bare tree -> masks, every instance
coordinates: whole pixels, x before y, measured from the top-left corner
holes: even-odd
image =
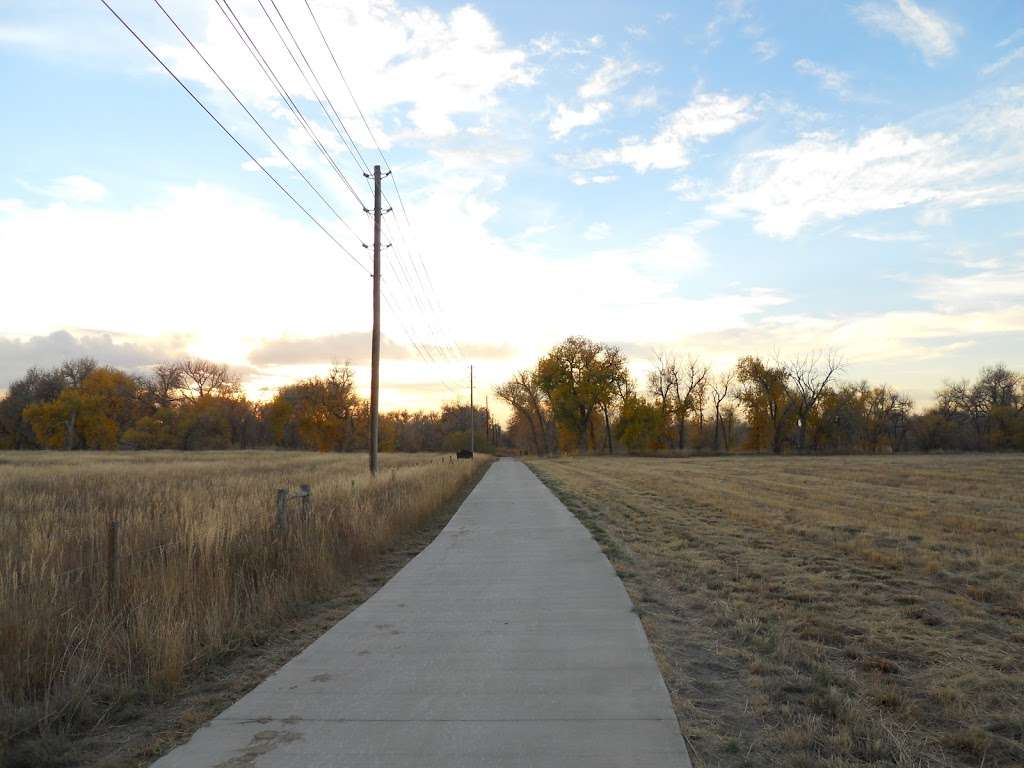
[[[831,382],[844,368],[844,361],[835,351],[826,353],[816,352],[797,358],[786,366],[790,376],[791,385],[790,390],[793,408],[797,417],[798,437],[797,448],[804,450],[809,416],[813,413],[821,397]]]
[[[698,398],[703,401],[705,384],[710,374],[710,367],[704,364],[696,357],[690,356],[685,367],[679,370],[673,383],[675,398],[675,406],[677,415],[678,445],[680,449],[685,448],[686,442],[686,420],[689,413],[698,409]]]
[[[734,368],[730,368],[713,379],[711,386],[711,395],[715,413],[714,439],[713,446],[714,450],[718,451],[720,447],[720,435],[722,428],[722,410],[723,404],[730,395],[730,391],[736,376]],[[726,448],[728,451],[728,439],[726,439]]]
[[[655,359],[655,365],[648,374],[647,383],[648,392],[661,412],[662,421],[666,434],[659,438],[659,442],[664,441],[671,448],[671,440],[667,438],[667,434],[671,419],[674,386],[678,376],[678,368],[675,360],[659,352]]]
[[[202,359],[189,359],[179,363],[181,375],[181,396],[188,400],[194,401],[206,396],[230,396],[236,394],[238,390],[237,383],[231,380],[227,366]]]
[[[543,396],[535,373],[529,370],[521,370],[507,382],[495,388],[495,394],[514,409],[528,426],[537,455],[545,455],[549,453],[548,429],[544,413]]]

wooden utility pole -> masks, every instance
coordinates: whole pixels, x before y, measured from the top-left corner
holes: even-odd
[[[369,466],[371,474],[376,476],[378,472],[379,416],[379,374],[380,352],[380,289],[381,267],[381,167],[375,164],[373,173],[374,185],[374,203],[373,278],[373,320],[371,366],[370,426],[369,445]]]
[[[473,367],[471,364],[470,369],[470,396],[471,420],[470,453],[474,452],[475,448],[475,413],[473,387]]]

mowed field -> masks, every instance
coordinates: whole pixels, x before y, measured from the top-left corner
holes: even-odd
[[[531,466],[593,531],[625,582],[653,644],[697,766],[1024,766],[1024,455],[916,456],[872,457],[589,458],[530,461]]]
[[[230,659],[236,651],[261,644],[281,626],[313,604],[331,599],[375,567],[382,553],[429,525],[488,459],[457,462],[431,454],[389,454],[381,456],[382,472],[376,481],[369,477],[366,455],[260,451],[234,452],[63,453],[51,452],[0,453],[0,765],[36,766],[78,764],[84,759],[76,744],[98,727],[127,726],[134,712],[177,695],[195,674]],[[296,490],[301,483],[312,486],[312,502],[306,515],[299,500],[291,500],[285,527],[276,523],[275,489]],[[117,571],[109,570],[110,521],[117,521]]]

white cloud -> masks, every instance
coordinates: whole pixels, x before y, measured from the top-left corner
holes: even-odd
[[[604,184],[611,183],[618,180],[620,176],[614,175],[593,175],[589,176],[579,174],[572,176],[571,181],[577,186],[584,186],[590,184]]]
[[[693,202],[707,199],[711,194],[711,186],[708,182],[702,181],[699,182],[685,176],[678,179],[669,186],[670,191],[675,192],[682,201]]]
[[[647,28],[642,25],[632,25],[626,27],[625,30],[627,34],[635,38],[643,38],[647,36],[648,32]]]
[[[387,139],[381,117],[402,115],[406,121],[398,131],[428,138],[456,133],[456,116],[484,112],[496,106],[501,89],[534,83],[535,71],[526,65],[526,52],[506,46],[491,21],[471,5],[459,6],[445,16],[424,7],[409,11],[395,4],[345,4],[320,6],[317,15],[336,52],[343,52],[346,76],[380,138]],[[205,28],[197,37],[197,43],[218,70],[246,102],[268,112],[283,110],[285,106],[215,6],[206,6]],[[238,14],[288,91],[294,96],[312,100],[314,96],[256,6],[238,8]],[[155,43],[155,48],[180,76],[220,92],[223,87],[186,45],[175,39],[173,43]],[[324,45],[309,45],[305,52],[328,93],[347,94]],[[299,40],[320,40],[308,14],[295,9],[285,15]],[[372,147],[372,142],[358,130],[360,122],[350,101],[334,102],[361,143]]]
[[[595,241],[607,239],[611,233],[611,226],[605,222],[595,222],[587,227],[583,234],[584,239],[591,241]]]
[[[644,109],[657,106],[658,102],[658,95],[657,90],[652,85],[639,91],[631,97],[629,103],[632,108],[637,109]]]
[[[102,201],[107,195],[107,188],[102,184],[92,179],[77,174],[56,179],[52,184],[45,188],[37,190],[48,196],[61,201],[77,203],[94,203]]]
[[[927,10],[911,0],[896,0],[896,2],[866,2],[856,7],[853,12],[862,23],[880,32],[892,34],[905,44],[915,46],[921,53],[930,65],[937,59],[952,56],[956,51],[956,37],[963,32],[958,25],[943,18],[937,12]]]
[[[618,60],[613,58],[605,58],[601,66],[578,90],[578,95],[584,99],[592,99],[607,96],[623,87],[637,73],[643,71],[644,67],[638,63]]]
[[[925,208],[918,213],[915,220],[922,226],[945,226],[951,224],[951,215],[948,209],[941,208]]]
[[[923,205],[933,208],[974,207],[1024,199],[1024,155],[1020,147],[1019,129],[1014,129],[1015,116],[1021,113],[1024,90],[1004,89],[992,102],[974,104],[964,111],[966,120],[955,133],[918,134],[900,126],[887,126],[866,132],[850,143],[828,132],[810,133],[788,146],[749,153],[735,167],[721,201],[711,207],[719,214],[753,213],[758,232],[789,238],[814,221],[846,218],[869,212]]]
[[[923,233],[914,231],[904,232],[891,232],[856,231],[848,233],[850,237],[873,242],[920,242],[928,239]]]
[[[1024,59],[1024,46],[1017,48],[1005,56],[981,69],[979,73],[983,76],[989,76],[1003,69],[1012,63],[1019,60]]]
[[[1005,47],[1020,39],[1024,38],[1024,28],[1017,30],[997,43],[996,47]]]
[[[742,20],[751,18],[751,14],[747,6],[746,0],[718,0],[716,13],[705,27],[705,36],[710,46],[716,45],[719,41],[721,28],[727,25],[734,24]]]
[[[937,307],[946,312],[959,312],[992,310],[1001,307],[1024,311],[1024,266],[1001,269],[999,260],[983,260],[971,264],[982,269],[969,274],[956,276],[940,275],[928,276],[920,280],[916,296],[934,302]]]
[[[603,39],[601,35],[595,35],[582,42],[576,41],[565,43],[556,34],[546,34],[528,41],[532,55],[545,55],[555,58],[566,56],[586,56],[591,54],[594,48],[603,46]]]
[[[520,239],[524,240],[536,237],[547,233],[554,230],[555,226],[551,224],[537,224],[528,226],[519,236]]]
[[[559,104],[555,114],[549,122],[549,129],[554,139],[561,139],[568,135],[574,128],[592,125],[600,121],[602,117],[611,110],[611,104],[606,101],[596,101],[584,104],[583,108],[579,110],[572,110],[564,104]]]
[[[591,169],[612,165],[628,165],[641,174],[651,169],[668,169],[683,168],[689,164],[688,147],[694,142],[704,142],[714,137],[730,133],[754,117],[750,101],[747,97],[731,97],[725,94],[702,94],[695,96],[688,105],[676,111],[666,119],[662,128],[654,137],[646,141],[637,137],[623,138],[617,148],[588,151],[573,160],[583,167]]]
[[[794,62],[794,69],[799,73],[811,76],[817,79],[823,88],[834,91],[842,95],[848,95],[846,84],[849,78],[848,74],[816,63],[806,58],[802,58]]]
[[[763,39],[755,42],[752,49],[761,61],[768,61],[774,58],[779,53],[779,47],[774,41]]]

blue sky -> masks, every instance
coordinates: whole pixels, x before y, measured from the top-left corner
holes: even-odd
[[[391,217],[385,259],[385,407],[433,405],[464,393],[464,366],[473,361],[486,388],[572,332],[623,345],[639,378],[656,353],[696,354],[722,368],[747,353],[788,356],[835,348],[848,360],[847,377],[885,380],[925,401],[942,379],[969,375],[986,362],[1024,366],[1024,10],[1020,2],[928,2],[493,3],[313,2],[313,7],[396,177],[409,212]],[[0,82],[5,114],[0,126],[0,249],[7,286],[0,318],[0,387],[27,367],[81,352],[138,368],[172,355],[198,354],[226,360],[243,373],[253,394],[347,358],[365,378],[369,279],[266,179],[98,2],[0,2]],[[351,227],[368,239],[368,223],[239,41],[213,0],[166,0],[165,7]],[[149,0],[110,2],[274,174],[364,263],[366,252],[271,147]],[[367,200],[361,176],[255,0],[232,0],[231,5],[329,151]],[[301,0],[284,0],[279,7],[366,160],[377,152]]]

